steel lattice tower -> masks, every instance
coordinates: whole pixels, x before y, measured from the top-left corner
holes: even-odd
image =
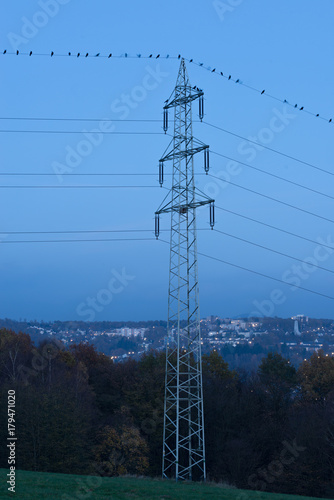
[[[169,160],[173,161],[172,188],[155,215],[155,232],[158,239],[160,222],[159,217],[162,213],[171,213],[170,255],[166,360],[162,477],[180,480],[206,480],[203,404],[201,346],[201,340],[198,298],[197,240],[196,225],[196,207],[210,204],[210,224],[213,229],[214,222],[214,201],[195,188],[194,175],[194,155],[203,151],[205,172],[209,170],[209,147],[193,138],[192,127],[192,101],[199,99],[199,117],[203,119],[203,92],[196,87],[191,87],[184,60],[182,58],[175,89],[164,107],[164,131],[168,129],[168,108],[174,108],[174,136],[159,163],[159,181],[162,186],[164,174],[164,162]]]

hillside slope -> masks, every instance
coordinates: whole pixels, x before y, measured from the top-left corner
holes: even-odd
[[[172,481],[164,481],[156,479],[119,477],[115,478],[104,478],[92,476],[81,476],[61,474],[17,471],[16,476],[16,490],[15,495],[7,491],[7,470],[1,468],[0,473],[1,490],[0,488],[0,499],[13,498],[20,500],[90,500],[122,500],[126,499],[161,500],[306,500],[311,498],[298,496],[266,493],[225,488],[219,485],[190,483],[177,484]]]

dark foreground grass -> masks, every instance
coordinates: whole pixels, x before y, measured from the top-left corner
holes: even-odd
[[[305,500],[311,497],[306,497],[240,490],[228,488],[221,485],[192,483],[176,483],[172,481],[154,479],[125,477],[109,478],[104,478],[93,476],[83,476],[62,474],[16,471],[16,494],[8,492],[7,476],[8,470],[0,469],[0,499],[13,498],[20,500],[120,500],[126,499],[161,500],[296,500]]]

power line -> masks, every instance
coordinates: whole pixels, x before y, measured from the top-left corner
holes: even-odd
[[[263,273],[258,272],[248,268],[232,263],[219,258],[214,257],[203,253],[198,251],[198,255],[220,262],[225,264],[245,271],[250,272],[257,275],[274,281],[279,282],[285,285],[290,285],[283,280],[273,277]],[[294,288],[297,288],[308,292],[317,295],[327,298],[334,301],[334,297],[314,291],[304,287],[293,284]],[[160,239],[158,240],[168,244],[170,243],[164,240]]]
[[[328,222],[334,223],[334,220],[327,218],[309,211],[293,205],[282,201],[259,192],[239,185],[230,181],[225,180],[227,183],[239,188],[260,196],[288,207],[313,216],[320,219],[324,220]],[[211,177],[221,180],[220,178],[211,174],[207,174]]]
[[[68,57],[85,59],[87,58],[112,59],[159,59],[157,58],[166,59],[180,59],[182,55],[174,56],[168,54],[164,55],[159,54],[155,55],[152,54],[148,55],[139,54],[133,55],[126,53],[117,55],[112,53],[101,54],[101,52],[95,53],[90,53],[85,51],[79,52],[55,53],[53,50],[48,53],[36,53],[32,51],[26,52],[22,52],[18,51],[10,52],[5,49],[1,55],[14,55],[31,56],[54,57],[63,57],[68,58]]]
[[[310,163],[297,158],[282,152],[269,147],[260,143],[244,137],[240,135],[217,126],[204,121],[203,123],[211,127],[238,138],[246,141],[253,144],[261,147],[282,156],[292,160],[310,167],[328,174],[330,175],[334,175],[334,173]]]
[[[56,121],[79,122],[88,122],[86,121],[93,122],[162,122],[158,119],[116,119],[94,118],[56,118],[34,117],[0,117],[0,120],[24,121]],[[174,120],[170,120],[171,122]]]
[[[126,53],[116,55],[112,53],[103,54],[99,52],[92,54],[88,52],[70,52],[58,54],[53,51],[47,53],[21,52],[19,50],[11,52],[4,49],[0,55],[16,56],[51,57],[57,58],[57,57],[89,59],[109,59],[107,60],[118,59],[169,59],[173,60],[182,58],[181,53],[176,56],[157,54],[151,54],[147,55],[139,54],[133,55]],[[313,112],[308,110],[304,105],[292,104],[286,99],[280,98],[269,93],[263,88],[257,88],[245,83],[239,78],[235,78],[230,74],[221,70],[216,67],[209,66],[201,62],[196,61],[192,58],[183,58],[188,62],[193,64],[229,82],[237,84],[260,95],[282,103],[290,107],[308,114],[325,121],[329,123],[333,122],[332,118],[326,118],[318,113]]]
[[[194,62],[192,58],[191,60],[186,59],[187,61],[192,62],[196,65],[208,71],[217,76],[224,78],[229,81],[237,84],[255,92],[261,95],[282,103],[295,109],[306,113],[329,123],[332,123],[332,118],[326,118],[317,113],[307,110],[304,105],[300,106],[297,104],[291,104],[287,99],[283,99],[270,94],[264,89],[256,88],[250,85],[244,83],[240,78],[234,79],[230,74],[216,69],[209,66],[204,66],[204,63]]]
[[[146,232],[155,233],[152,229],[135,229],[101,230],[73,230],[51,231],[0,231],[0,234],[12,235],[35,234],[79,234],[102,233],[129,233],[142,232]],[[160,231],[170,231],[168,230],[162,230]],[[204,230],[209,230],[208,228]]]
[[[296,186],[309,191],[328,198],[333,199],[334,199],[334,197],[325,193],[319,191],[309,187],[277,175],[266,171],[257,167],[254,166],[227,156],[217,152],[210,150],[211,153],[229,160],[234,161],[240,164],[269,176],[276,178],[280,180]]]
[[[235,239],[249,244],[277,254],[291,259],[303,263],[305,262],[303,260],[290,255],[273,249],[251,241],[231,234],[215,229],[215,232],[217,232],[221,234]],[[315,267],[324,271],[334,274],[334,271],[331,270],[320,266],[315,264],[311,264]]]
[[[83,134],[83,131],[62,131],[56,130],[58,131],[46,130],[0,130],[0,133],[25,133],[48,134]],[[162,135],[166,135],[162,132],[131,132],[107,131],[103,131],[99,130],[98,133],[102,135]]]
[[[203,121],[204,124],[228,134],[244,140],[255,145],[297,162],[331,175],[334,175],[334,173],[298,158],[287,154],[258,142],[247,138],[228,130],[213,124]],[[44,118],[26,117],[17,118],[9,117],[4,117],[0,119],[1,120],[50,121],[72,121],[76,122],[81,121],[94,121],[114,122],[112,121],[121,122],[147,122],[158,123],[162,120],[154,119],[107,119],[83,118]],[[235,161],[247,167],[252,168],[268,175],[270,175],[290,183],[295,184],[306,189],[311,189],[306,187],[270,173],[248,164],[214,151],[210,150],[212,153],[230,160]],[[32,131],[28,130],[12,131],[12,130],[8,132],[39,133],[84,133],[81,131],[72,131],[68,132],[64,131]],[[110,134],[125,134],[134,135],[139,133],[146,134],[165,135],[161,132],[112,132],[104,132]],[[318,194],[324,194],[319,192],[318,192]],[[196,122],[200,122],[198,119]]]
[[[222,207],[220,207],[216,205],[215,208],[231,214],[245,219],[275,230],[289,235],[305,241],[309,242],[313,244],[319,245],[320,243],[316,241],[289,231],[277,227],[263,222],[253,218],[243,215]],[[322,246],[329,249],[334,251],[334,247],[332,247],[323,243],[321,243],[321,247]]]
[[[60,176],[78,176],[76,177],[83,176],[158,176],[158,173],[154,174],[155,173],[65,173]],[[0,176],[49,176],[53,177],[58,174],[52,173],[31,173],[9,172],[0,172]],[[173,175],[168,173],[167,173],[163,175]],[[203,174],[198,174],[201,175]]]
[[[40,231],[0,231],[0,235],[20,235],[41,234],[85,234],[108,233],[140,233],[144,232],[155,233],[152,229],[123,229],[99,230],[74,230]],[[209,231],[211,228],[198,228],[197,231]],[[160,232],[169,232],[171,229],[160,229]],[[17,242],[14,240],[10,242]]]
[[[28,186],[12,185],[0,185],[0,189],[8,189],[12,188],[17,189],[23,188],[21,189],[113,189],[146,188],[155,188],[153,189],[159,188],[160,190],[160,186],[136,185],[132,186],[126,185],[119,186],[101,185],[86,185],[80,186],[76,185],[72,186],[40,186],[32,185]],[[161,187],[167,190],[169,189],[163,186]]]
[[[113,238],[111,239],[77,239],[47,240],[5,240],[0,242],[0,245],[4,244],[29,243],[66,243],[89,242],[99,242],[122,241],[153,241],[157,238]]]
[[[0,234],[11,235],[49,234],[91,234],[114,233],[141,233],[146,232],[153,233],[152,229],[115,229],[97,230],[93,229],[91,230],[74,230],[40,231],[0,231]],[[269,251],[303,263],[304,261],[300,259],[265,246],[258,244],[237,236],[215,229],[216,232],[261,248]],[[291,233],[271,225],[265,224],[255,219],[253,219],[220,207],[215,207],[221,210],[226,211],[233,214],[264,225],[276,230],[281,231],[295,237],[300,238],[313,243],[320,244],[316,241],[305,238],[294,233]],[[334,273],[334,271],[322,267],[317,265],[313,266],[328,272]],[[209,228],[198,228],[197,231],[209,231]],[[169,229],[160,229],[160,232],[169,232]],[[327,246],[329,248],[334,250],[334,248]],[[11,242],[15,244],[15,241]]]

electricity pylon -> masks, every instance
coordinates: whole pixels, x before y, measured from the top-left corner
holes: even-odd
[[[162,475],[166,478],[174,478],[178,480],[206,480],[203,399],[200,322],[198,296],[197,242],[196,223],[196,208],[210,204],[210,224],[212,229],[214,224],[214,201],[195,188],[194,175],[194,154],[204,151],[204,167],[207,174],[209,167],[209,147],[193,138],[192,127],[192,101],[199,99],[199,116],[202,121],[204,114],[204,104],[203,91],[190,85],[185,63],[182,58],[175,89],[165,105],[163,125],[165,133],[168,128],[168,110],[174,107],[174,137],[159,162],[159,181],[162,186],[164,179],[164,163],[170,159],[173,163],[172,188],[155,214],[155,235],[159,238],[160,214],[171,212],[170,258],[165,388]]]

